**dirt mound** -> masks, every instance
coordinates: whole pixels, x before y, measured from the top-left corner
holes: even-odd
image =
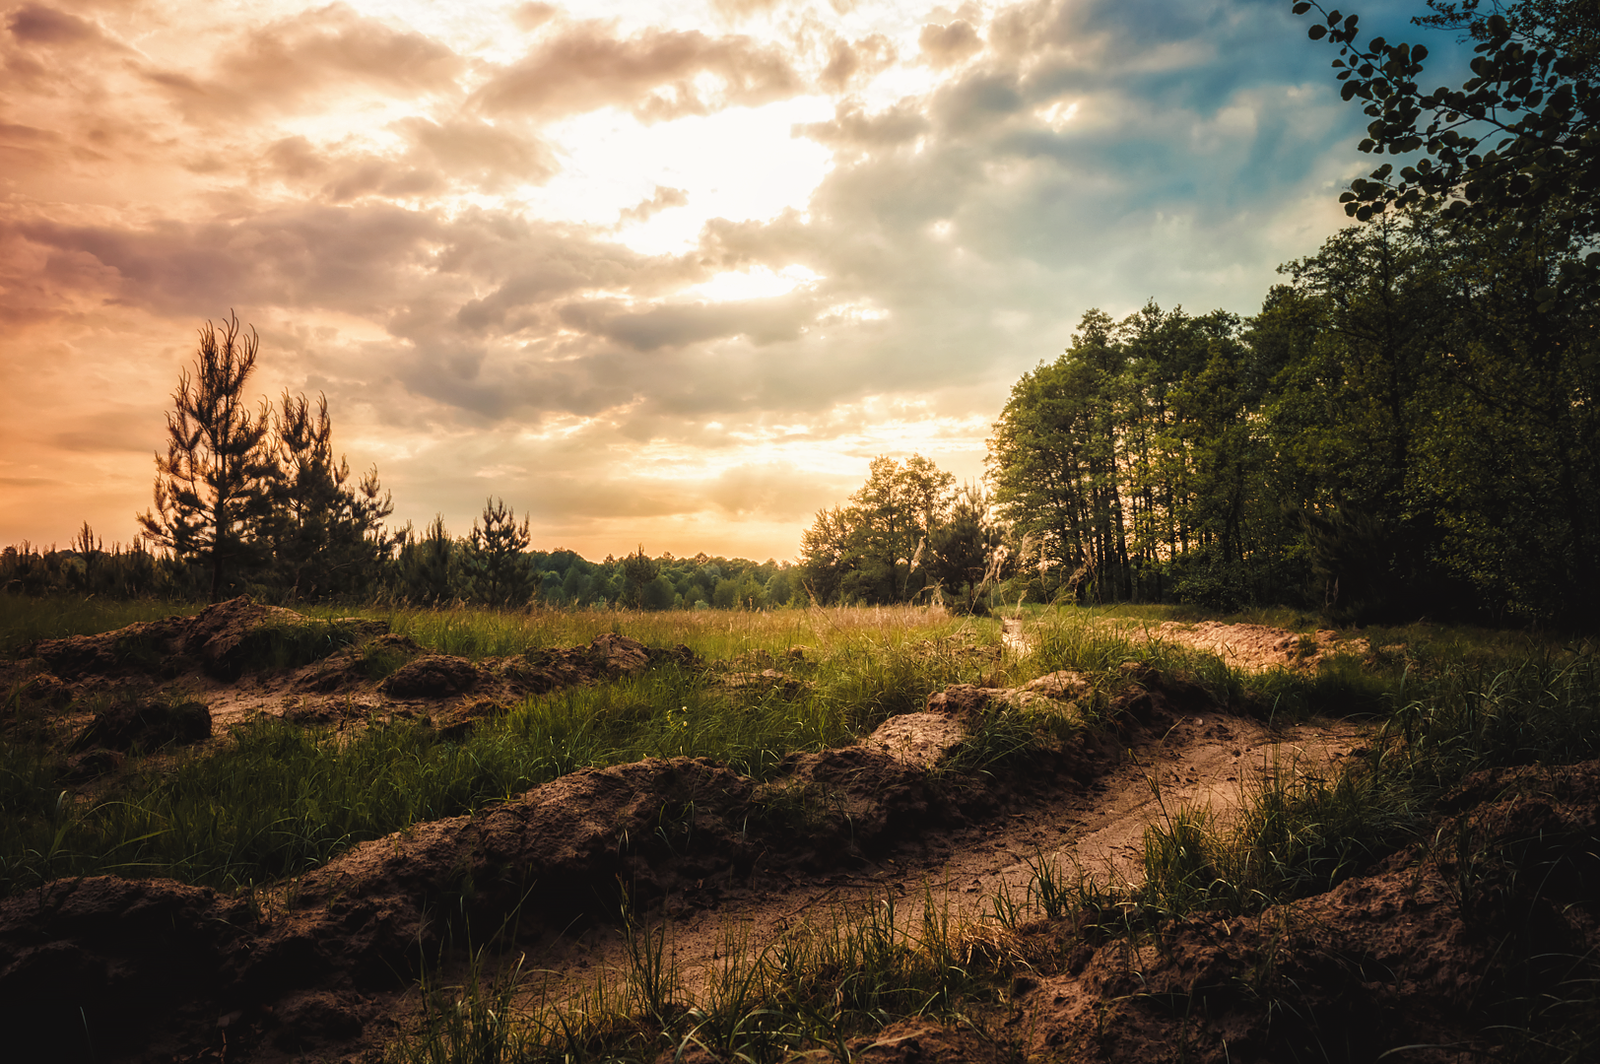
[[[186,745],[205,740],[212,735],[212,716],[204,702],[188,701],[145,700],[116,703],[94,715],[93,719],[76,737],[69,748],[73,753],[98,748],[127,752],[137,746],[147,750],[171,744]]]
[[[392,697],[434,699],[450,697],[472,689],[477,685],[480,677],[478,668],[465,658],[436,654],[421,656],[411,661],[384,680],[379,689]]]
[[[1593,975],[1593,957],[1600,948],[1600,761],[1563,768],[1533,768],[1484,774],[1465,785],[1440,808],[1444,815],[1429,836],[1444,841],[1437,849],[1414,847],[1322,895],[1244,918],[1195,917],[1159,932],[1142,944],[1098,940],[1093,927],[1084,927],[1062,973],[1043,979],[1022,1002],[1033,1053],[1074,1061],[1374,1060],[1402,1046],[1412,1046],[1405,1059],[1442,1061],[1489,1055],[1484,1033],[1496,1022],[1515,1021],[1516,1000],[1562,1002]]]
[[[169,1059],[190,1039],[175,1036],[178,1028],[211,1026],[241,1003],[238,963],[249,960],[253,921],[247,907],[208,890],[165,881],[130,881],[110,876],[77,880],[61,880],[0,904],[0,1029],[6,1030],[6,1054],[16,1060],[87,1061],[125,1058]]]
[[[777,691],[790,698],[796,697],[810,686],[808,681],[791,676],[776,669],[767,668],[757,672],[731,672],[724,675],[719,682],[719,686],[729,691]]]
[[[603,633],[586,646],[531,648],[519,657],[494,660],[486,664],[505,680],[516,694],[541,694],[556,689],[641,673],[656,663],[694,661],[695,655],[685,647],[653,652],[638,641],[613,633]]]
[[[55,883],[0,903],[0,1016],[12,1045],[59,1047],[64,1031],[87,1031],[85,1059],[151,1061],[228,1045],[231,1060],[267,1051],[310,1052],[335,1045],[342,1054],[365,1038],[382,1041],[392,1000],[443,942],[488,938],[515,918],[524,933],[616,918],[625,889],[637,906],[670,896],[680,905],[711,911],[727,893],[756,891],[790,871],[850,867],[936,828],[995,812],[993,788],[928,772],[938,749],[950,751],[964,732],[952,714],[932,708],[877,734],[874,742],[790,757],[772,782],[760,785],[703,759],[652,760],[575,772],[475,815],[430,822],[363,844],[304,876],[262,912],[245,903],[167,881],[129,881],[111,877]],[[868,1059],[903,1060],[951,1038],[934,1030],[862,1050]],[[919,736],[927,757],[911,758],[890,750],[893,739]],[[54,1049],[39,1058],[71,1059]]]
[[[297,665],[325,657],[340,647],[387,631],[387,623],[351,618],[328,622],[315,622],[294,611],[254,602],[248,595],[210,606],[197,615],[136,623],[108,633],[41,641],[24,652],[41,660],[58,676],[74,679],[94,675],[148,674],[170,678],[197,668],[218,679],[234,681],[246,671],[270,665]]]
[[[925,712],[897,715],[884,722],[865,741],[866,745],[883,749],[899,761],[927,769],[935,767],[968,737],[968,729],[960,720],[943,713]]]

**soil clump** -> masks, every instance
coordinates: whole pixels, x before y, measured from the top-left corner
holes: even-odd
[[[1065,962],[1019,997],[1013,1022],[1026,1025],[1029,1052],[1071,1061],[1375,1060],[1405,1045],[1403,1059],[1437,1061],[1495,1057],[1484,1033],[1497,1022],[1517,1023],[1517,1002],[1542,1001],[1584,1007],[1573,981],[1593,976],[1592,958],[1600,947],[1600,819],[1600,761],[1555,768],[1531,767],[1481,773],[1439,804],[1429,842],[1414,844],[1320,895],[1245,917],[1196,916],[1134,941],[1108,939],[1086,914],[1075,927],[1035,927],[1032,937],[1065,955]]]

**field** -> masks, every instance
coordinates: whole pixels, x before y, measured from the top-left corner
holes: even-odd
[[[0,597],[5,700],[0,751],[0,1019],[27,1060],[827,1060],[1590,1060],[1600,1049],[1600,669],[1587,641],[1436,625],[1334,632],[1289,611],[1220,618],[1159,607],[1028,609],[984,620],[913,608],[720,611],[275,610],[240,601],[213,608]]]

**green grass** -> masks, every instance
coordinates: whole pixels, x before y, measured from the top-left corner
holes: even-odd
[[[113,630],[136,622],[162,619],[169,616],[194,614],[205,608],[203,604],[157,600],[121,600],[61,595],[36,598],[12,594],[0,594],[0,655],[14,656],[20,648],[39,640],[93,634]]]
[[[1600,657],[1587,647],[1540,647],[1528,657],[1515,658],[1518,648],[1473,639],[1471,653],[1463,654],[1459,643],[1448,642],[1436,658],[1423,654],[1415,669],[1404,669],[1383,692],[1388,711],[1378,718],[1368,754],[1329,777],[1301,774],[1286,765],[1248,793],[1243,815],[1233,827],[1219,828],[1191,810],[1169,810],[1147,830],[1143,886],[1127,901],[1152,917],[1185,916],[1198,911],[1252,912],[1326,890],[1407,844],[1424,839],[1434,801],[1476,770],[1531,764],[1561,765],[1600,757]]]
[[[1475,769],[1600,757],[1600,658],[1589,641],[1424,624],[1362,631],[1370,649],[1327,659],[1316,672],[1249,672],[1151,633],[1157,623],[1209,619],[1193,610],[1130,606],[1022,610],[1036,652],[1023,658],[999,652],[999,620],[956,619],[923,610],[782,610],[774,613],[310,609],[319,621],[352,614],[381,619],[428,649],[477,659],[586,642],[614,630],[657,647],[687,644],[709,667],[664,666],[641,676],[529,698],[455,742],[414,721],[373,722],[350,737],[264,720],[240,727],[233,742],[206,756],[167,755],[160,772],[139,773],[91,801],[63,788],[54,717],[6,691],[0,747],[0,895],[58,876],[105,872],[166,875],[227,888],[256,886],[309,870],[356,842],[502,800],[576,769],[658,756],[708,757],[762,780],[787,753],[842,745],[953,682],[1016,684],[1060,668],[1081,672],[1095,689],[1080,720],[999,711],[983,719],[951,771],[978,772],[1047,735],[1095,723],[1116,692],[1151,670],[1203,687],[1208,697],[1265,718],[1358,714],[1374,722],[1369,754],[1327,779],[1280,771],[1249,794],[1243,817],[1227,828],[1192,810],[1168,809],[1145,837],[1145,885],[1121,897],[1039,860],[1025,898],[991,900],[998,923],[1012,928],[1030,912],[1135,939],[1195,912],[1252,913],[1325,890],[1425,834],[1434,800]],[[475,969],[460,989],[429,987],[430,1022],[394,1052],[403,1061],[654,1059],[699,1045],[722,1057],[769,1061],[810,1046],[841,1050],[845,1039],[906,1014],[953,1018],[994,1003],[1006,966],[975,946],[977,932],[938,921],[902,928],[890,903],[834,914],[763,949],[734,948],[702,989],[688,994],[666,960],[664,930],[633,928],[631,971],[575,1001],[527,1008],[520,974]],[[1596,1016],[1593,959],[1572,958],[1562,989],[1505,1005],[1507,1059],[1561,1058],[1561,1046],[1591,1047],[1579,1028]],[[7,652],[38,638],[93,632],[198,607],[0,598],[0,637]],[[768,813],[803,826],[819,796],[777,794]],[[724,675],[780,668],[796,685],[729,687]],[[1314,618],[1259,610],[1230,619],[1312,631]],[[400,657],[373,651],[362,658],[372,679],[393,671]]]
[[[542,1064],[552,1062],[673,1060],[697,1050],[728,1061],[773,1062],[810,1049],[828,1050],[839,1060],[851,1059],[845,1042],[905,1017],[922,1016],[960,1025],[993,1039],[1010,974],[987,946],[992,934],[953,920],[943,903],[926,890],[917,916],[905,917],[890,892],[881,899],[835,906],[815,913],[765,947],[753,946],[747,929],[727,927],[717,959],[704,972],[684,973],[672,959],[672,926],[640,922],[624,912],[625,961],[621,971],[601,972],[587,989],[555,1002],[535,993],[536,976],[524,962],[493,970],[482,952],[471,954],[462,981],[451,988],[425,977],[423,1023],[389,1047],[389,1064]]]
[[[608,615],[660,645],[683,639],[706,659],[731,649],[747,658],[707,670],[667,664],[637,676],[530,697],[459,741],[445,741],[420,721],[374,722],[353,737],[265,718],[236,728],[232,742],[206,755],[170,755],[158,767],[93,800],[65,795],[55,780],[63,766],[44,750],[44,716],[31,733],[15,729],[0,746],[0,895],[59,876],[104,873],[168,876],[234,890],[305,872],[357,843],[423,822],[474,811],[580,768],[629,762],[648,757],[707,757],[760,780],[790,753],[846,744],[894,714],[922,708],[929,694],[952,683],[975,681],[994,658],[965,649],[985,631],[924,610],[780,615],[684,613],[660,622],[652,615]],[[474,646],[520,650],[523,642],[585,642],[595,634],[593,614],[486,614],[477,628],[463,610],[413,615],[412,634],[473,632]],[[803,638],[813,640],[801,658],[775,657],[799,685],[730,687],[720,681],[724,671],[753,671]],[[997,738],[984,747],[990,759],[1003,753]],[[371,672],[393,663],[369,662]]]

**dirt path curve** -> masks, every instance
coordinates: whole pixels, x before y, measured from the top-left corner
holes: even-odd
[[[993,919],[996,896],[1024,905],[1040,861],[1050,863],[1069,884],[1081,873],[1103,885],[1129,885],[1140,879],[1143,838],[1147,825],[1188,806],[1204,808],[1224,824],[1237,812],[1244,797],[1268,775],[1289,770],[1317,773],[1330,769],[1364,743],[1365,730],[1348,722],[1311,722],[1279,729],[1219,712],[1180,717],[1160,734],[1142,739],[1134,747],[1108,751],[1117,763],[1084,791],[1066,786],[984,823],[910,840],[883,858],[850,870],[814,875],[755,876],[748,886],[725,892],[714,907],[689,907],[670,899],[665,907],[671,956],[687,990],[698,991],[729,947],[759,952],[787,931],[807,923],[825,928],[850,909],[894,899],[899,924],[916,929],[928,900],[954,920]],[[546,941],[528,955],[531,995],[556,1002],[591,989],[599,971],[615,986],[625,966],[625,946],[617,928],[597,926],[576,937]]]

